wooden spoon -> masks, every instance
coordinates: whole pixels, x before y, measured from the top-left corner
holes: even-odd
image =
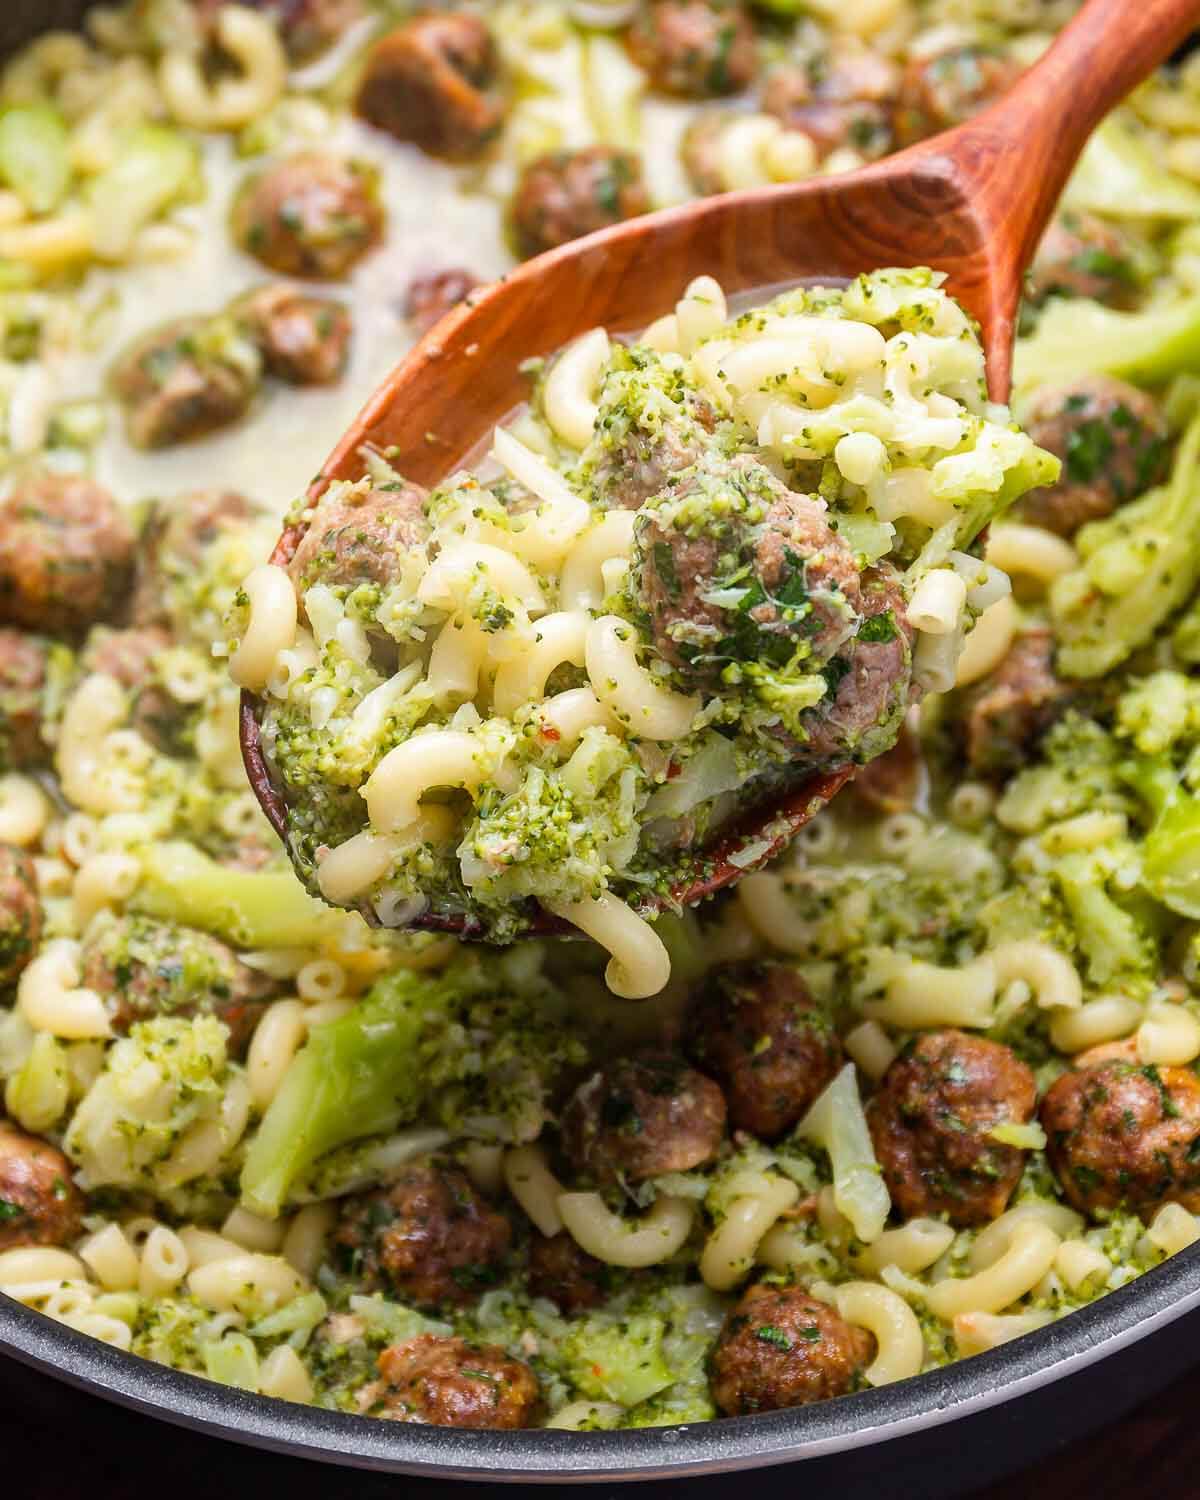
[[[392,452],[396,469],[426,486],[440,482],[529,393],[524,361],[557,350],[591,327],[634,332],[669,310],[691,278],[710,273],[731,294],[816,277],[847,278],[888,265],[928,266],[947,273],[946,287],[980,322],[992,398],[1008,399],[1013,340],[1023,276],[1087,138],[1108,111],[1162,62],[1200,21],[1200,0],[1090,0],[1037,63],[996,103],[961,126],[855,172],[703,199],[617,225],[525,263],[501,281],[477,290],[425,335],[364,408],[309,491],[314,503],[331,481],[361,478],[364,445]],[[697,857],[693,874],[672,892],[674,901],[688,905],[712,894],[775,854],[854,774],[848,765],[807,779],[783,797],[750,809]],[[262,753],[255,699],[243,694],[241,724],[244,761],[256,795],[277,832],[286,840],[286,808]],[[469,919],[428,916],[415,924],[477,935]],[[295,526],[284,532],[271,561],[286,566],[303,533]],[[534,931],[563,931],[562,922],[538,912]],[[756,858],[744,865],[729,858],[752,846]]]

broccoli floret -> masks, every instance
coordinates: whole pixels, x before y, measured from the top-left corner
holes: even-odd
[[[1141,878],[1144,888],[1156,899],[1171,910],[1196,921],[1200,918],[1200,799],[1185,787],[1179,772],[1166,756],[1140,758],[1125,765],[1122,774],[1150,811],[1152,823],[1141,845]]]

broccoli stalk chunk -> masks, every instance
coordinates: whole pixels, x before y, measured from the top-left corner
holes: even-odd
[[[1112,517],[1086,525],[1076,538],[1083,566],[1059,577],[1051,588],[1050,603],[1059,643],[1057,665],[1064,675],[1080,678],[1100,677],[1150,640],[1163,621],[1187,600],[1200,579],[1200,554],[1193,542],[1200,523],[1200,421],[1197,417],[1184,432],[1168,483],[1117,511]]]
[[[822,1147],[828,1154],[833,1175],[834,1197],[838,1210],[849,1220],[858,1238],[867,1245],[880,1236],[892,1206],[875,1154],[860,1096],[853,1064],[847,1064],[816,1100],[795,1131],[797,1137]]]
[[[1165,757],[1145,757],[1122,766],[1123,779],[1138,793],[1152,815],[1152,822],[1141,847],[1142,885],[1153,897],[1171,910],[1193,920],[1200,919],[1200,800],[1183,786],[1180,774]]]
[[[1165,219],[1188,222],[1200,215],[1200,191],[1193,183],[1164,167],[1151,146],[1127,127],[1120,113],[1110,116],[1092,136],[1069,183],[1064,197],[1073,208],[1123,218]]]
[[[1118,311],[1086,298],[1055,299],[1040,313],[1035,333],[1018,342],[1014,362],[1014,390],[1021,396],[1038,386],[1065,384],[1085,374],[1104,373],[1139,384],[1156,385],[1197,367],[1200,356],[1200,297],[1194,296],[1135,312]]]

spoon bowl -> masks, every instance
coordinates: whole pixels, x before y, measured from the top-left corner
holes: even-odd
[[[959,127],[851,173],[702,199],[620,224],[528,261],[499,282],[475,290],[426,334],[368,402],[309,490],[314,504],[331,482],[362,478],[367,448],[385,452],[407,479],[430,486],[447,477],[528,394],[527,360],[558,350],[592,327],[636,332],[670,309],[694,276],[711,274],[729,295],[805,280],[843,280],[883,266],[927,266],[946,275],[945,287],[979,322],[992,399],[1004,402],[1009,395],[1014,331],[1025,272],[1087,138],[1109,109],[1174,50],[1200,20],[1200,0],[1089,0],[1069,26],[1002,99]],[[689,905],[712,895],[773,856],[854,776],[853,766],[813,775],[744,813],[695,856],[693,870],[671,892],[670,905]],[[241,717],[242,754],[253,790],[277,833],[287,842],[287,810],[262,748],[256,699],[243,693]],[[426,915],[412,925],[477,935],[469,919]],[[281,536],[271,561],[286,566],[304,534],[294,525]],[[531,931],[544,934],[571,931],[557,918],[537,910]]]

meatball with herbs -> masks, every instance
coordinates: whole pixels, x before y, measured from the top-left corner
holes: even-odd
[[[0,1118],[0,1252],[28,1246],[62,1246],[75,1240],[83,1231],[84,1197],[72,1178],[70,1164],[64,1154],[39,1137],[24,1132]]]
[[[762,101],[762,110],[778,119],[786,129],[807,135],[821,161],[837,150],[848,148],[867,160],[882,156],[892,148],[892,113],[899,86],[899,73],[892,61],[860,45],[839,40],[827,55],[817,56],[805,64],[788,64],[773,71],[767,79]]]
[[[262,357],[230,317],[185,318],[140,338],[113,367],[111,387],[124,408],[126,432],[132,445],[154,451],[200,439],[245,417],[258,391],[262,372]]]
[[[512,1238],[509,1220],[490,1206],[463,1172],[453,1166],[423,1160],[404,1167],[395,1179],[381,1189],[345,1199],[333,1241],[339,1253],[370,1290],[383,1290],[415,1305],[431,1309],[469,1306],[501,1278]]]
[[[1093,214],[1068,210],[1061,212],[1043,236],[1028,276],[1025,295],[1036,305],[1052,296],[1088,298],[1116,308],[1128,308],[1136,303],[1140,277],[1129,241],[1123,233]]]
[[[1154,397],[1115,377],[1098,374],[1081,376],[1066,384],[1042,387],[1034,393],[1024,412],[1024,425],[1034,441],[1063,460],[1060,478],[1054,485],[1035,490],[1021,499],[1018,513],[1022,519],[1068,537],[1089,521],[1103,518],[1163,480],[1169,468],[1170,440],[1165,417]]]
[[[521,255],[529,257],[647,212],[651,204],[643,183],[640,159],[632,153],[603,145],[557,152],[538,157],[525,168],[519,180],[511,208],[513,229]]]
[[[669,1052],[646,1051],[608,1063],[578,1087],[563,1112],[561,1123],[563,1147],[577,1176],[601,1186],[640,1182],[667,1173],[688,1171],[715,1159],[725,1133],[726,1105],[718,1085]]]
[[[0,505],[0,623],[58,635],[79,633],[95,622],[112,618],[125,601],[133,564],[135,537],[128,520],[107,490],[84,476],[48,473],[19,481]]]
[[[338,301],[309,294],[286,285],[271,285],[250,294],[237,305],[236,315],[257,347],[270,374],[292,385],[331,385],[341,378],[348,362],[353,326],[350,309]]]
[[[853,796],[874,811],[888,814],[909,810],[915,803],[924,773],[919,737],[905,724],[893,747],[858,770],[849,788]]]
[[[1018,636],[1003,659],[993,671],[967,691],[962,705],[966,759],[972,770],[984,774],[1000,774],[1016,770],[1026,762],[1033,747],[1070,706],[1077,694],[1077,687],[1059,678],[1054,669],[1054,639],[1050,629],[1036,628]]]
[[[18,629],[0,628],[0,774],[37,766],[49,760],[50,750],[42,734],[44,701],[53,645],[47,640]]]
[[[425,512],[426,491],[407,482],[398,488],[354,490],[336,498],[330,497],[317,509],[287,569],[301,593],[318,582],[331,587],[353,587],[366,583],[384,587],[394,582],[406,551],[422,546],[430,528]]]
[[[1046,1091],[1039,1116],[1047,1138],[1046,1155],[1065,1196],[1072,1205],[1093,1219],[1122,1207],[1149,1219],[1162,1202],[1178,1202],[1193,1212],[1200,1211],[1200,1081],[1190,1069],[1171,1066],[1140,1066],[1124,1060],[1114,1059],[1063,1074]]]
[[[519,1429],[533,1425],[541,1405],[540,1388],[535,1372],[523,1361],[512,1358],[499,1346],[472,1343],[462,1338],[425,1333],[385,1349],[377,1361],[382,1381],[370,1391],[375,1400],[366,1408],[370,1415],[386,1419],[468,1429]]]
[[[491,31],[483,19],[476,15],[432,13],[418,16],[383,36],[371,49],[354,106],[364,120],[402,141],[410,142],[432,155],[460,161],[477,157],[500,132],[508,108],[500,80],[499,56]]]
[[[186,597],[207,564],[209,551],[226,535],[261,519],[264,513],[251,501],[236,491],[214,489],[193,492],[153,503],[143,530],[131,612],[132,621],[139,626],[169,623],[181,613],[174,596],[178,590]]]
[[[748,1289],[727,1316],[709,1360],[710,1389],[714,1403],[724,1416],[738,1416],[805,1405],[845,1394],[855,1389],[875,1350],[872,1335],[846,1322],[831,1306],[807,1293],[803,1288],[757,1284]]]
[[[759,60],[754,24],[747,6],[740,0],[644,0],[628,29],[627,40],[633,59],[647,72],[655,89],[688,98],[716,97],[741,92],[754,80]]]
[[[232,233],[238,246],[278,274],[304,279],[331,280],[343,279],[358,262],[382,240],[385,216],[378,194],[378,172],[370,163],[310,150],[293,156],[250,177],[237,193],[232,214]]]
[[[14,985],[34,955],[42,932],[42,911],[33,861],[29,854],[14,845],[0,843],[0,992]]]
[[[996,49],[971,42],[951,46],[931,56],[914,58],[908,65],[901,81],[893,122],[897,145],[908,145],[963,123],[1000,97],[1011,87],[1023,70],[1019,63]]]
[[[1007,1046],[952,1029],[923,1034],[892,1063],[866,1110],[875,1152],[894,1205],[903,1217],[944,1216],[958,1228],[987,1224],[1003,1212],[1019,1181],[1026,1158],[1025,1150],[997,1138],[997,1129],[1031,1122],[1036,1107],[1037,1087],[1032,1071]]]
[[[530,1295],[547,1299],[554,1303],[565,1316],[573,1316],[600,1305],[614,1288],[615,1276],[613,1268],[582,1249],[564,1230],[551,1238],[535,1232],[530,1241],[526,1279]]]
[[[684,1047],[695,1065],[720,1083],[727,1101],[730,1125],[768,1140],[778,1138],[797,1123],[839,1070],[843,1060],[841,1045],[828,1017],[812,997],[802,977],[787,964],[768,961],[752,961],[721,966],[709,972],[688,1010]]]
[[[232,949],[208,933],[139,916],[124,916],[96,924],[88,930],[83,944],[81,983],[104,998],[113,1031],[123,1035],[134,1023],[158,1016],[184,1017],[210,1013],[229,1028],[229,1051],[243,1054],[270,999],[278,992],[278,982],[244,964]]]
[[[482,283],[469,271],[456,267],[417,278],[408,288],[403,307],[404,315],[417,334],[424,334],[444,316],[467,297],[469,293]]]

